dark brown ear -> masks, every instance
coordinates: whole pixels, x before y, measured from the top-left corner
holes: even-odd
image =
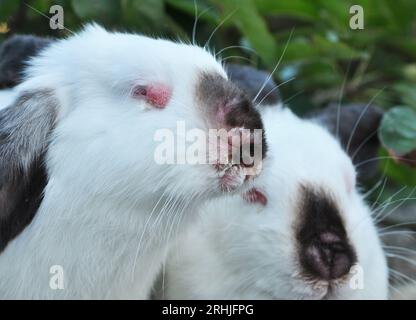
[[[43,49],[50,44],[52,40],[45,38],[27,35],[16,35],[3,42],[0,48],[0,88],[7,88],[13,87],[20,83],[22,78],[22,74],[28,60],[38,54]]]
[[[229,78],[240,87],[255,104],[260,102],[264,105],[276,105],[281,102],[280,95],[277,86],[268,72],[263,71],[247,66],[236,64],[228,64],[226,67]],[[257,97],[256,101],[253,100]]]
[[[50,134],[55,125],[58,106],[58,102],[51,91],[44,90],[36,92],[28,92],[20,96],[15,103],[7,108],[0,110],[0,251],[6,246],[8,242],[23,230],[26,225],[30,223],[38,208],[42,199],[42,193],[46,183],[46,175],[43,163],[43,157],[46,151]]]
[[[325,109],[308,116],[317,120],[330,130],[329,131],[339,138],[342,145],[346,151],[351,157],[355,165],[360,164],[367,160],[376,159],[380,145],[378,137],[378,130],[383,116],[383,112],[379,107],[370,105],[356,103],[358,104],[351,104],[343,105],[339,109],[337,104],[330,105]],[[358,167],[359,174],[361,179],[366,180],[374,176],[377,170],[378,161],[370,161]]]

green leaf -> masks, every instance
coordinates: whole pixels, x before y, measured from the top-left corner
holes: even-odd
[[[323,24],[329,26],[326,28],[344,30],[350,30],[349,25],[349,20],[350,16],[349,11],[350,6],[344,1],[336,1],[318,0],[313,2],[317,9],[319,16],[315,19],[323,23]]]
[[[395,27],[395,28],[399,30],[403,30],[409,26],[414,20],[415,3],[413,0],[407,1],[399,1],[383,0],[381,4],[385,9],[383,11],[386,17],[386,20],[390,21],[391,25]]]
[[[399,106],[388,111],[384,116],[381,124],[380,133],[380,140],[387,149],[391,149],[400,156],[404,155],[416,149],[416,110],[408,107]]]
[[[409,37],[409,34],[405,34],[404,36],[391,34],[384,32],[380,37],[379,42],[378,40],[380,47],[381,45],[385,46],[387,45],[396,50],[399,50],[411,56],[413,59],[416,58],[416,42],[414,38]],[[387,39],[386,35],[388,35]]]
[[[63,1],[55,0],[52,4],[52,0],[38,0],[34,1],[30,1],[33,3],[32,6],[33,7],[37,9],[39,11],[44,13],[49,14],[49,10],[52,5],[63,5]]]
[[[407,79],[415,83],[416,83],[416,63],[411,63],[413,64],[406,64],[402,66],[402,72],[403,74],[406,78]],[[416,93],[414,89],[414,85],[412,85],[413,90],[412,91],[416,97]],[[415,104],[416,104],[416,101],[414,100],[413,100]]]
[[[301,18],[312,19],[318,18],[318,11],[315,5],[311,1],[299,0],[284,1],[266,0],[256,0],[256,4],[260,12],[264,14],[275,15],[277,14],[282,15],[289,15]]]
[[[150,20],[154,20],[154,22],[158,23],[162,22],[160,20],[164,15],[164,4],[163,0],[124,0],[122,5],[130,10],[130,14],[135,15],[138,21],[142,16]]]
[[[19,6],[19,1],[13,0],[0,0],[0,22],[4,22],[7,21],[10,16],[16,11]]]
[[[92,19],[105,22],[114,22],[120,14],[121,8],[120,1],[116,0],[87,0],[89,1],[81,0],[72,0],[71,2],[73,9],[77,16],[81,19],[89,20]]]
[[[276,63],[279,57],[277,53],[278,52],[276,43],[273,36],[269,31],[264,20],[259,13],[255,5],[255,2],[251,0],[211,0],[211,1],[224,9],[224,13],[223,22],[228,16],[228,20],[236,25],[237,27],[250,43],[252,47],[256,50],[267,64],[271,67]]]
[[[218,19],[218,15],[211,7],[207,5],[206,0],[196,0],[197,10],[198,16],[198,21],[208,21],[214,25]],[[188,14],[192,19],[193,23],[195,19],[195,5],[194,1],[186,0],[164,0],[166,4],[167,4]]]
[[[395,161],[391,159],[387,151],[383,149],[380,153],[381,162],[379,167],[381,172],[387,177],[391,178],[394,181],[401,184],[414,187],[416,184],[416,169],[408,167],[404,165],[396,163]]]
[[[313,38],[313,46],[320,49],[318,49],[320,53],[321,57],[325,57],[335,59],[343,59],[350,60],[356,58],[365,58],[365,55],[344,43],[340,42],[333,42],[319,35],[315,35]]]
[[[121,0],[122,10],[124,21],[128,25],[133,26],[142,30],[148,32],[157,33],[154,31],[159,31],[163,29],[166,24],[165,21],[165,11],[164,4],[163,0]]]
[[[415,86],[414,84],[406,83],[401,83],[394,86],[394,90],[397,92],[400,99],[404,105],[407,105],[413,107],[416,111],[416,93]]]

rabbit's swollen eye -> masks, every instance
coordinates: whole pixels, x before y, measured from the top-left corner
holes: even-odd
[[[166,107],[171,97],[171,88],[167,85],[156,83],[157,84],[145,85],[136,85],[133,89],[132,94],[134,98],[140,99],[144,99],[147,103],[156,108],[162,109]]]

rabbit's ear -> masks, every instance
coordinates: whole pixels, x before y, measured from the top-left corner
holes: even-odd
[[[51,132],[54,128],[58,113],[59,103],[53,92],[48,90],[32,92],[25,92],[16,99],[15,103],[4,109],[0,110],[0,251],[4,248],[8,241],[15,237],[31,221],[41,203],[43,190],[47,180],[43,163],[43,157],[47,149]]]
[[[311,116],[328,128],[331,133],[339,139],[345,151],[349,154],[352,159],[354,164],[360,164],[359,171],[360,178],[365,180],[370,178],[377,172],[377,161],[368,161],[377,157],[378,151],[380,146],[380,142],[378,138],[378,131],[383,116],[383,112],[379,107],[363,104],[351,104],[343,105],[339,108],[334,104]],[[366,160],[367,163],[363,164]]]
[[[43,49],[51,44],[53,41],[46,38],[28,35],[15,35],[4,41],[0,46],[0,88],[10,88],[15,86],[22,81],[23,71],[25,68],[28,61],[35,56],[39,54]]]

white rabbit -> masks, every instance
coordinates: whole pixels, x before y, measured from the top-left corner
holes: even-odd
[[[55,41],[30,62],[24,81],[15,89],[17,97],[14,104],[0,111],[0,250],[4,249],[0,254],[0,299],[146,298],[165,257],[169,242],[187,226],[194,215],[193,208],[206,200],[240,188],[251,178],[241,166],[156,164],[153,154],[160,143],[154,139],[158,129],[176,130],[178,121],[185,121],[187,129],[235,128],[262,129],[261,117],[240,89],[228,81],[224,70],[211,54],[199,47],[131,34],[111,33],[93,24],[78,34],[65,40]],[[182,156],[183,151],[175,149],[175,156]],[[263,156],[267,147],[262,140]]]
[[[357,187],[355,169],[351,161],[335,138],[325,129],[311,120],[301,120],[288,109],[264,107],[263,119],[269,145],[268,157],[265,161],[262,175],[255,182],[255,188],[243,197],[236,195],[229,198],[211,201],[200,210],[201,219],[198,225],[179,240],[171,251],[162,275],[156,289],[156,298],[177,299],[386,299],[388,294],[388,272],[385,256],[370,211]]]

